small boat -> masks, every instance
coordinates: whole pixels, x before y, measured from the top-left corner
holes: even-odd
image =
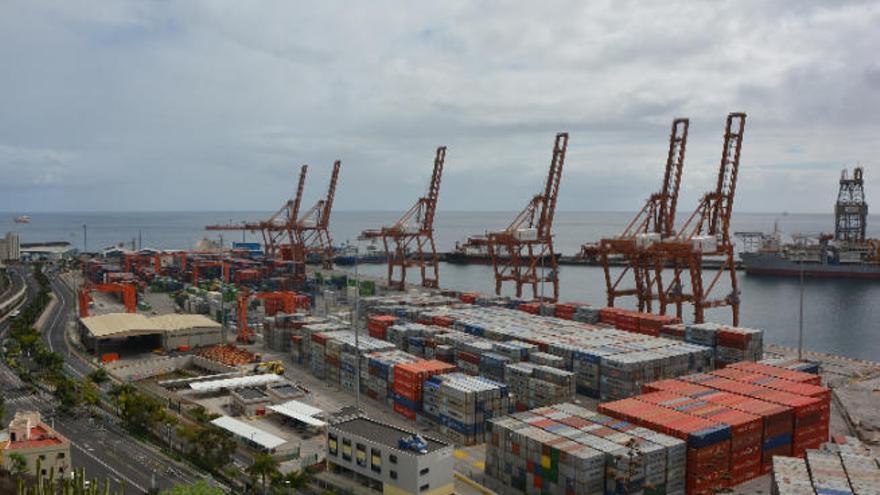
[[[27,215],[20,215],[22,216],[15,217],[14,222],[20,224],[25,224],[30,223],[31,219],[31,217]]]

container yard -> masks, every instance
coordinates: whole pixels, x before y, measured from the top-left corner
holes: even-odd
[[[138,290],[139,298],[167,297],[180,311],[204,314],[224,323],[225,344],[165,352],[169,354],[193,354],[235,371],[227,379],[276,372],[295,379],[286,395],[276,393],[270,384],[233,387],[228,392],[194,395],[185,389],[155,386],[172,375],[134,374],[151,378],[147,387],[186,407],[201,405],[220,414],[256,418],[273,435],[300,443],[270,409],[293,397],[335,414],[359,409],[390,423],[418,429],[457,445],[479,468],[461,461],[457,471],[500,493],[670,493],[699,494],[731,489],[751,494],[770,487],[775,458],[786,455],[800,460],[827,441],[832,431],[832,394],[824,385],[818,363],[768,355],[762,330],[717,323],[682,323],[675,317],[574,302],[538,302],[478,293],[420,289],[394,292],[377,283],[367,284],[336,272],[308,272],[303,291],[271,290],[264,277],[246,285],[222,282],[223,270],[205,271],[195,288],[184,272]],[[870,364],[844,381],[873,373]],[[308,451],[322,455],[306,441]]]
[[[302,167],[298,192],[270,221],[253,224],[210,226],[211,230],[260,230],[265,245],[219,251],[120,254],[120,259],[94,259],[83,264],[79,309],[85,318],[89,312],[134,312],[156,307],[159,311],[203,314],[221,323],[221,342],[153,351],[166,359],[192,355],[223,370],[214,377],[171,376],[164,360],[152,368],[140,361],[128,378],[150,377],[144,386],[181,407],[203,407],[218,414],[255,418],[280,439],[287,424],[272,414],[284,401],[302,399],[312,407],[345,417],[363,412],[404,427],[414,427],[456,445],[459,461],[459,474],[502,493],[555,494],[707,494],[761,484],[768,490],[775,465],[799,474],[797,461],[776,461],[781,455],[803,460],[808,471],[831,473],[820,489],[835,490],[846,461],[833,462],[816,453],[836,428],[856,429],[861,417],[850,410],[832,419],[835,398],[820,375],[825,369],[815,362],[766,355],[764,330],[739,326],[736,301],[716,302],[709,292],[682,294],[680,301],[694,307],[694,317],[684,321],[680,305],[663,315],[650,310],[672,304],[663,287],[638,286],[648,280],[657,283],[668,264],[694,265],[682,252],[729,255],[724,232],[688,231],[686,246],[665,245],[661,234],[631,232],[591,249],[601,258],[614,252],[631,261],[620,276],[637,271],[635,290],[608,286],[609,307],[559,299],[557,283],[542,270],[516,270],[511,260],[531,249],[531,260],[555,259],[549,233],[568,137],[559,134],[543,195],[536,196],[523,213],[545,209],[546,216],[536,223],[524,220],[479,241],[491,252],[498,290],[493,294],[440,290],[436,252],[422,252],[419,257],[386,253],[390,277],[383,283],[331,271],[329,234],[306,235],[312,228],[325,229],[338,166],[334,170],[328,195],[307,220],[297,221],[307,167]],[[432,241],[432,226],[446,149],[437,150],[429,191],[397,225],[365,232],[365,237],[399,243]],[[742,141],[742,115],[730,114],[720,174],[736,169],[739,157],[727,153]],[[841,386],[880,375],[880,367],[867,363],[856,371],[838,361],[836,384]],[[731,305],[734,324],[704,321],[703,308]],[[502,296],[500,286],[513,281],[517,295],[531,285],[534,299]],[[642,311],[612,307],[614,299],[635,295]],[[422,267],[421,288],[406,285],[406,267]],[[543,284],[551,284],[552,297],[537,298]],[[712,205],[700,204],[698,216],[712,215]],[[691,266],[692,283],[703,274]],[[732,190],[715,194],[732,201]],[[306,269],[309,261],[321,264],[321,269]],[[222,385],[203,390],[213,379]],[[403,225],[418,218],[418,227]]]

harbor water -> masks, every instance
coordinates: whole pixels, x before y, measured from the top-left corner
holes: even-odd
[[[266,218],[267,212],[48,213],[28,213],[32,218],[30,224],[14,224],[13,219],[19,212],[0,214],[0,234],[9,231],[19,232],[22,242],[67,241],[77,248],[83,248],[83,225],[87,225],[88,249],[96,250],[123,242],[129,249],[132,245],[162,249],[190,249],[205,236],[218,241],[218,232],[205,232],[204,225]],[[865,359],[877,359],[880,354],[880,340],[875,337],[880,328],[880,282],[868,280],[808,280],[805,284],[805,345],[807,349]],[[796,347],[798,338],[798,304],[800,288],[797,278],[757,277],[738,272],[742,301],[741,325],[765,329],[767,342]],[[558,212],[554,226],[557,251],[567,255],[575,254],[581,243],[616,234],[631,217],[630,213]],[[507,212],[445,212],[440,210],[435,221],[437,248],[445,252],[467,236],[505,227],[514,214]],[[733,220],[732,231],[772,231],[775,221],[788,234],[830,232],[833,228],[833,215],[805,214],[776,215],[736,213]],[[582,301],[598,306],[605,305],[604,275],[600,267],[562,266],[559,273],[561,300]],[[396,212],[365,212],[339,211],[332,214],[331,229],[335,243],[355,242],[360,230],[393,223],[400,214]],[[442,264],[440,281],[443,287],[460,290],[495,291],[491,266]],[[384,265],[361,265],[358,270],[365,275],[384,277],[386,272]],[[706,319],[729,322],[730,309],[711,310]],[[243,240],[241,233],[224,232],[224,243]],[[880,237],[879,231],[869,223],[869,237]],[[259,234],[245,233],[244,240],[259,241]],[[408,281],[418,283],[417,272],[408,275]],[[729,290],[721,285],[717,294],[726,294]]]

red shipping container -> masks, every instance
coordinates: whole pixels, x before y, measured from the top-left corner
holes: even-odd
[[[821,378],[818,374],[807,373],[795,370],[788,369],[761,363],[746,361],[736,363],[731,367],[752,372],[785,379],[796,382],[807,383],[818,386],[821,385]]]
[[[395,402],[393,406],[393,410],[399,414],[411,420],[416,420],[416,413],[412,410],[396,402]]]

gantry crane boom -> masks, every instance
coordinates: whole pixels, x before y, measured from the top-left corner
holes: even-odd
[[[271,215],[267,220],[255,222],[244,222],[236,224],[218,224],[205,226],[208,231],[241,231],[260,232],[263,240],[265,254],[269,257],[276,257],[279,253],[285,234],[287,235],[289,244],[293,245],[295,222],[298,217],[304,188],[308,165],[302,165],[300,172],[296,194],[293,199],[289,199],[285,204]]]
[[[390,288],[404,289],[407,268],[411,266],[419,266],[423,287],[437,288],[439,284],[439,261],[433,236],[433,223],[439,194],[446,154],[446,146],[440,146],[436,151],[431,180],[429,184],[427,194],[419,199],[394,225],[376,230],[363,231],[360,238],[365,239],[381,239],[388,259],[388,284]],[[411,247],[415,247],[415,253],[409,253]],[[399,272],[399,277],[395,275]]]
[[[659,299],[661,314],[665,314],[669,305],[675,304],[677,316],[681,319],[683,303],[691,303],[694,307],[694,322],[703,322],[705,318],[705,309],[726,306],[731,307],[733,325],[739,324],[739,293],[735,270],[734,249],[730,234],[730,223],[735,196],[746,117],[745,113],[730,113],[726,120],[722,150],[715,190],[704,194],[695,210],[678,231],[674,239],[652,245],[649,249],[655,275],[652,281],[652,297]],[[704,256],[723,256],[722,265],[706,285],[703,280],[702,261]],[[723,297],[713,298],[711,294],[724,274],[730,275],[730,293]],[[667,264],[672,266],[672,281],[664,287],[663,272]],[[690,293],[686,293],[682,278],[685,270],[690,277]]]
[[[652,298],[651,292],[650,267],[641,251],[653,243],[675,235],[675,220],[678,197],[685,156],[689,124],[689,120],[685,118],[675,118],[672,123],[669,139],[668,153],[661,185],[659,191],[649,196],[642,208],[617,237],[603,239],[597,244],[589,244],[582,246],[581,255],[585,257],[598,258],[602,264],[606,283],[607,303],[611,308],[615,305],[617,297],[636,296],[640,310],[650,311]],[[616,276],[612,276],[610,256],[622,257],[623,268]],[[632,277],[632,286],[621,288],[621,284]]]
[[[301,252],[304,257],[311,253],[321,254],[323,267],[328,270],[332,268],[333,258],[332,241],[329,230],[329,222],[335,195],[337,182],[342,161],[337,160],[333,166],[326,197],[318,201],[297,220],[294,232],[298,247],[294,250]]]
[[[555,139],[552,158],[542,193],[534,196],[527,205],[503,231],[489,233],[485,239],[473,239],[474,244],[486,244],[492,261],[496,284],[496,294],[500,295],[505,281],[514,281],[516,297],[522,297],[523,285],[531,285],[534,299],[541,297],[556,301],[559,292],[557,256],[553,248],[552,226],[569,137],[568,133],[558,133]],[[540,288],[546,283],[551,283],[553,295],[545,296]],[[545,259],[549,266],[545,267]]]

